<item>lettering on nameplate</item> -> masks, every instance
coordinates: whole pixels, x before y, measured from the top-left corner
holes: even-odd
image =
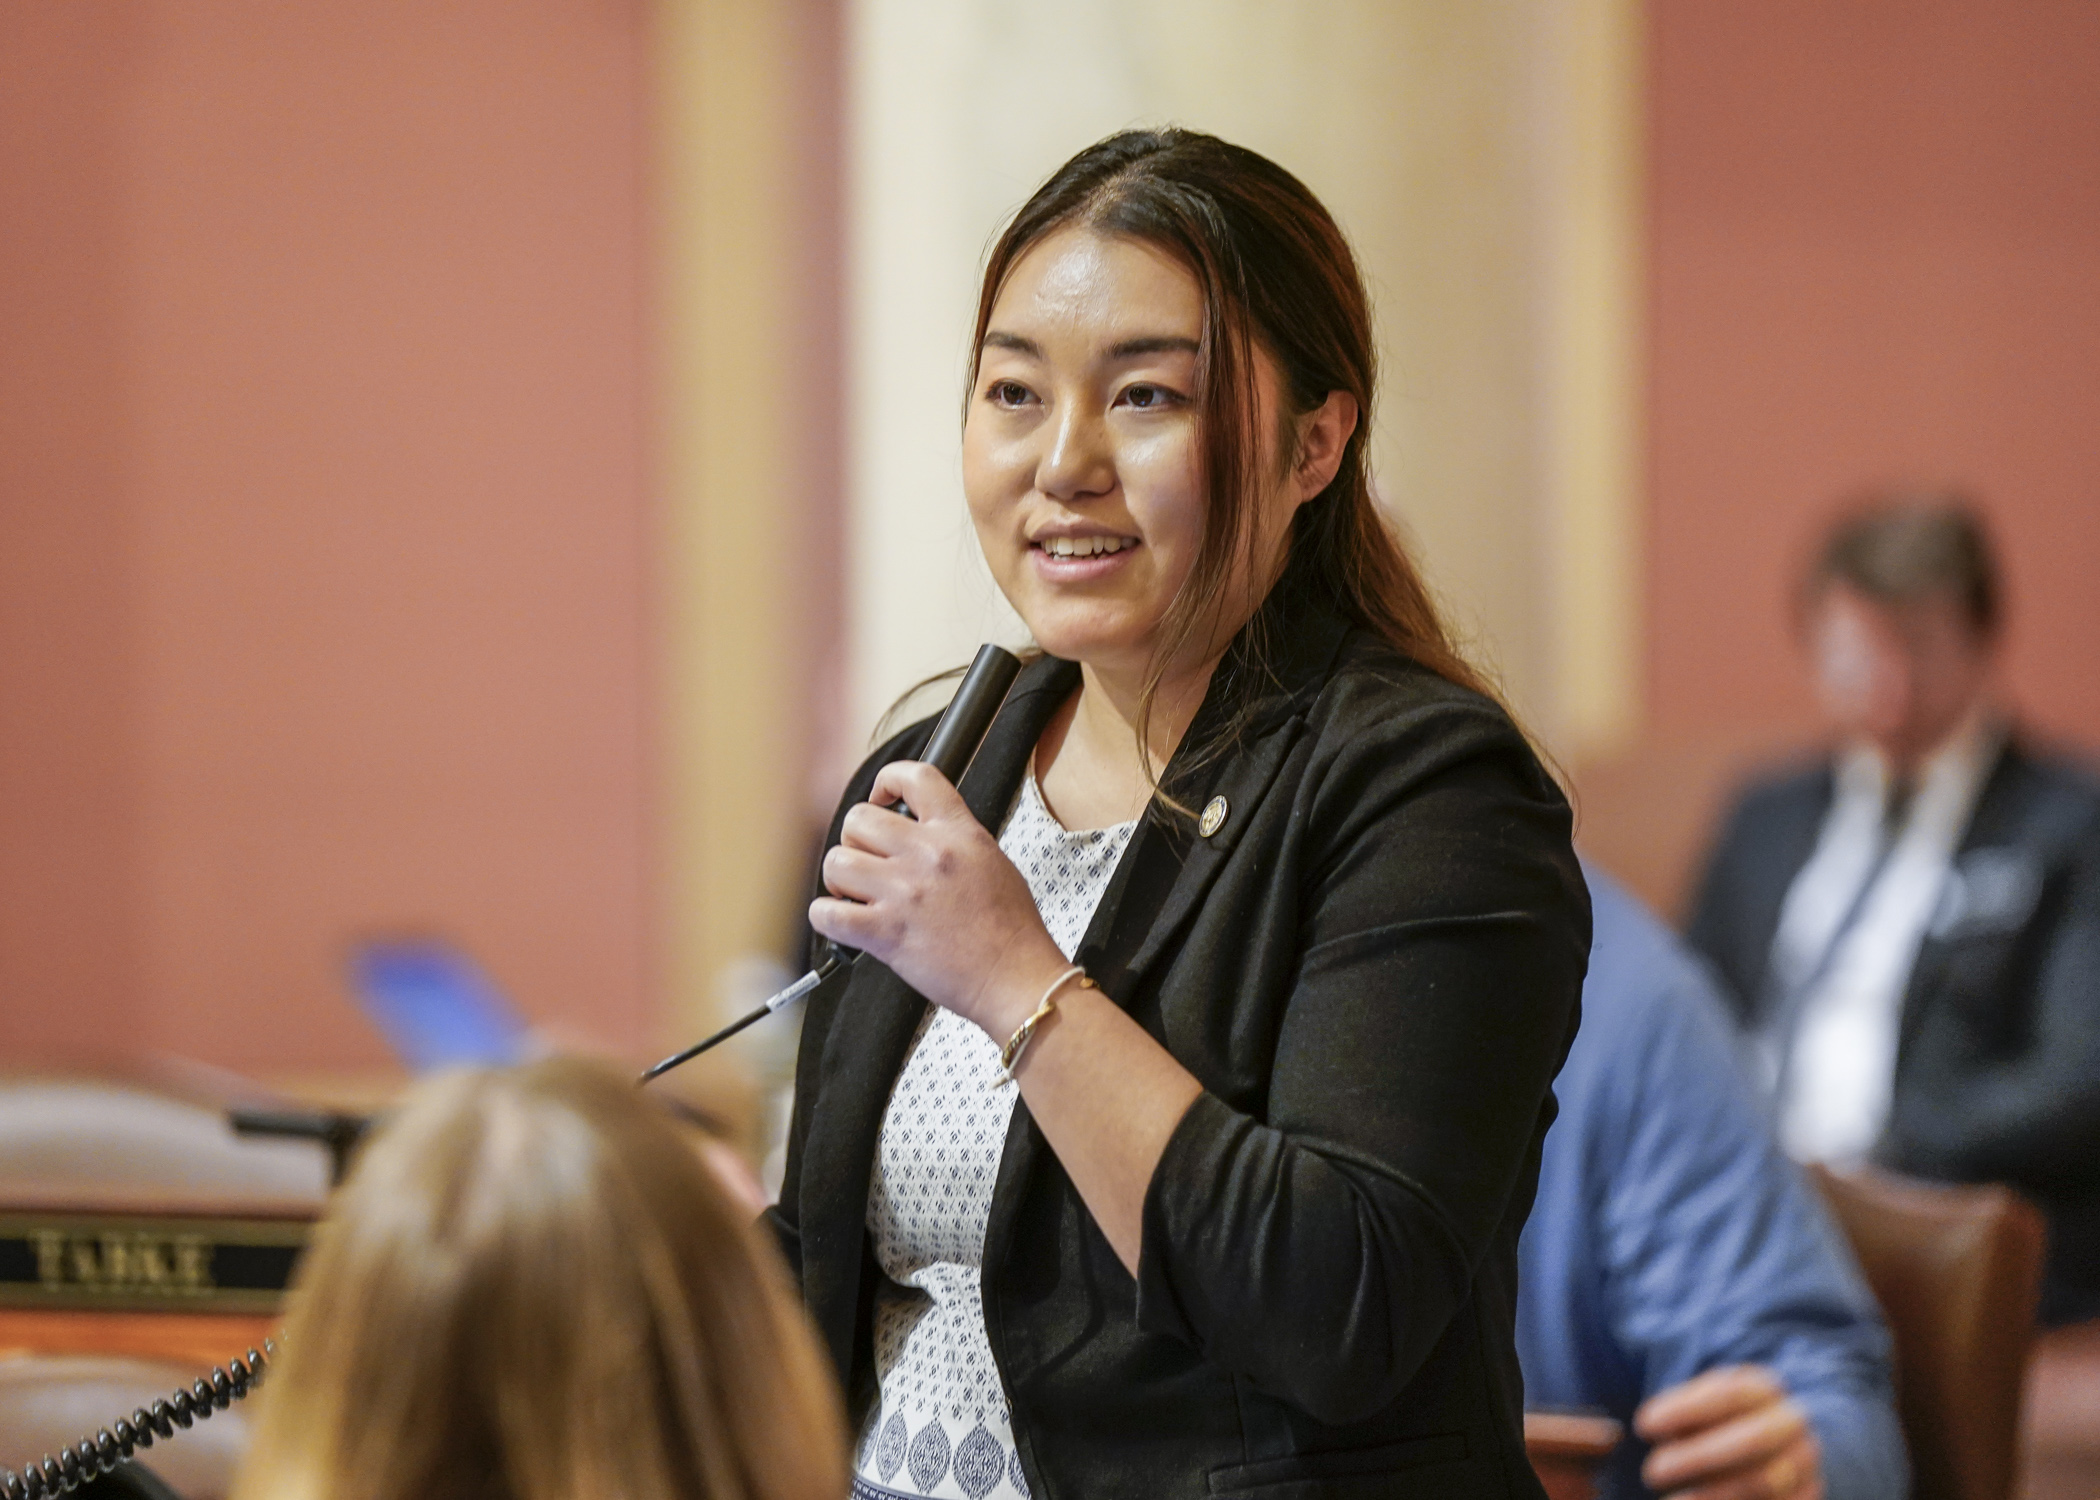
[[[0,1306],[249,1312],[277,1312],[311,1225],[300,1219],[189,1219],[0,1213]]]

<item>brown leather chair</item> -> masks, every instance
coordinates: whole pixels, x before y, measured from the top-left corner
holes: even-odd
[[[1811,1173],[1850,1241],[1894,1335],[1897,1404],[1910,1451],[1916,1500],[2011,1500],[2018,1472],[2021,1399],[2033,1336],[2045,1231],[2039,1211],[2015,1193],[2001,1186],[1942,1186],[1872,1171],[1838,1174],[1818,1168]]]

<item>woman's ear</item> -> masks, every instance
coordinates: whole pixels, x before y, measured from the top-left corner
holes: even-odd
[[[1320,494],[1334,478],[1359,419],[1359,406],[1354,396],[1347,391],[1330,391],[1320,406],[1299,418],[1298,455],[1292,479],[1301,504]]]

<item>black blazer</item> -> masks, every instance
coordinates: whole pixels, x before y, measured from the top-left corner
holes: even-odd
[[[1903,1000],[1891,1114],[1875,1158],[1892,1169],[1941,1180],[2009,1182],[2038,1200],[2052,1226],[2042,1314],[2053,1322],[2100,1316],[2100,782],[2077,764],[2037,755],[2015,738],[2004,749],[1987,778],[1957,854],[1954,878],[1911,972]],[[1726,822],[1698,889],[1687,936],[1719,968],[1745,1026],[1756,1032],[1772,1025],[1767,969],[1784,895],[1812,851],[1835,790],[1832,767],[1825,762],[1754,784]]]
[[[1202,839],[1181,818],[1148,817],[1123,857],[1076,957],[1206,1088],[1169,1141],[1148,1193],[1138,1278],[1121,1266],[1023,1105],[1014,1110],[984,1247],[983,1308],[1027,1480],[1037,1500],[1097,1497],[1539,1496],[1521,1437],[1521,1383],[1512,1340],[1518,1242],[1553,1106],[1549,1087],[1574,1031],[1590,921],[1564,800],[1501,709],[1430,674],[1322,609],[1270,606],[1282,658],[1257,692],[1234,649],[1184,743],[1214,742],[1233,702],[1259,701],[1255,718],[1230,752],[1192,770],[1193,750],[1176,755],[1165,784],[1187,804],[1227,800],[1224,825]],[[864,1222],[879,1121],[926,1001],[868,960],[812,996],[801,1045],[785,1182],[774,1224],[859,1420],[875,1400],[869,1317],[876,1270]],[[960,789],[982,821],[998,825],[1045,722],[1077,684],[1077,667],[1048,657],[1028,666]],[[924,723],[885,745],[854,778],[840,810],[865,796],[876,767],[923,744]]]

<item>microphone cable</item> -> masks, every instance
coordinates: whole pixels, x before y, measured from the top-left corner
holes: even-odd
[[[246,1396],[261,1379],[270,1357],[276,1353],[277,1342],[265,1339],[263,1351],[250,1350],[162,1400],[157,1400],[61,1451],[59,1457],[46,1456],[40,1463],[28,1465],[20,1475],[0,1466],[0,1496],[6,1500],[44,1500],[68,1494],[130,1460],[136,1450],[152,1447],[157,1438],[168,1439]]]

